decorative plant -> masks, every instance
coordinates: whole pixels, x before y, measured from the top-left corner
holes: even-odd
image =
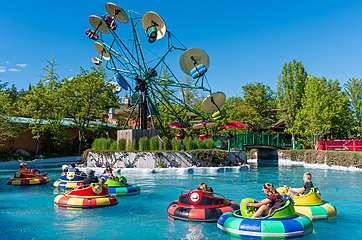
[[[172,150],[175,151],[180,151],[181,149],[181,142],[180,140],[172,139],[171,144],[172,146]]]
[[[165,135],[162,139],[162,143],[163,141],[162,145],[162,149],[165,151],[169,150],[171,148],[169,146],[170,142],[169,144],[169,140]]]
[[[127,151],[136,151],[137,149],[136,141],[130,141],[127,147]]]
[[[149,139],[146,137],[141,137],[139,140],[139,150],[141,151],[145,151],[149,150],[150,146]]]
[[[124,139],[119,139],[118,142],[118,150],[121,151],[125,151],[126,149],[126,140]]]
[[[159,150],[159,140],[157,136],[155,136],[151,138],[149,142],[150,142],[150,150],[156,151],[154,150]]]

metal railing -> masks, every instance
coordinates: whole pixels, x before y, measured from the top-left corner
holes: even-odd
[[[214,144],[215,147],[223,149],[234,149],[243,150],[245,145],[257,145],[270,146],[278,148],[288,149],[292,148],[291,139],[279,133],[275,133],[257,132],[252,132],[246,131],[242,134],[237,134],[229,139],[228,136],[217,135],[213,136]]]

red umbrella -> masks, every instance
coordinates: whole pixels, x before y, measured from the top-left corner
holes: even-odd
[[[233,121],[233,122],[225,124],[222,126],[220,127],[224,129],[233,128],[231,129],[241,128],[248,129],[249,127],[248,125],[241,123],[237,121]],[[228,138],[228,151],[230,151],[230,138]],[[236,144],[236,138],[234,138],[234,144]]]
[[[238,127],[236,128],[242,128],[246,129],[251,128],[247,125],[237,121],[232,121],[234,122],[229,123],[234,125]]]
[[[193,125],[193,128],[196,129],[206,128],[215,124],[217,123],[214,121],[209,120],[205,120],[203,121],[202,121]]]
[[[222,124],[221,128],[226,129],[233,128],[231,129],[238,128],[236,126],[230,123],[228,123],[223,125]]]
[[[248,129],[249,127],[248,125],[241,123],[237,121],[233,121],[233,122],[225,124],[222,126],[220,127],[224,129],[233,128],[231,129],[241,128]]]
[[[171,123],[170,122],[169,127],[176,129],[182,129],[187,127],[183,126],[185,125],[179,122],[176,121]]]

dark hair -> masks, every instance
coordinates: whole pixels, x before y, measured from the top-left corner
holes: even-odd
[[[274,185],[270,183],[264,183],[263,188],[264,189],[268,190],[270,192],[276,196],[277,198],[282,199],[282,197],[275,189]]]
[[[72,168],[75,168],[75,163],[73,163],[71,164]]]
[[[308,176],[311,181],[312,176],[310,172],[305,172],[304,175]]]

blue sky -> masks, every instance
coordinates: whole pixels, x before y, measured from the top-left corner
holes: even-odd
[[[207,76],[213,91],[223,91],[228,96],[241,95],[241,86],[258,81],[268,85],[275,91],[280,72],[284,63],[295,59],[303,63],[308,73],[331,79],[337,79],[343,84],[352,77],[362,78],[362,1],[289,1],[245,1],[239,0],[210,1],[125,0],[113,2],[125,9],[133,10],[142,14],[148,11],[155,11],[163,17],[169,29],[185,46],[202,48],[210,56],[210,66]],[[61,78],[75,76],[81,67],[88,69],[92,66],[90,58],[97,55],[91,40],[87,39],[84,32],[89,27],[88,16],[94,14],[101,16],[106,13],[104,5],[109,1],[96,0],[73,0],[53,1],[37,0],[33,1],[19,0],[17,1],[1,1],[0,8],[1,41],[0,48],[0,80],[20,88],[27,88],[29,83],[36,84],[41,78],[46,62],[53,56],[58,64],[56,70]],[[177,59],[170,59],[170,65],[178,65]],[[177,68],[176,73],[183,74]],[[141,31],[140,36],[145,37]]]

